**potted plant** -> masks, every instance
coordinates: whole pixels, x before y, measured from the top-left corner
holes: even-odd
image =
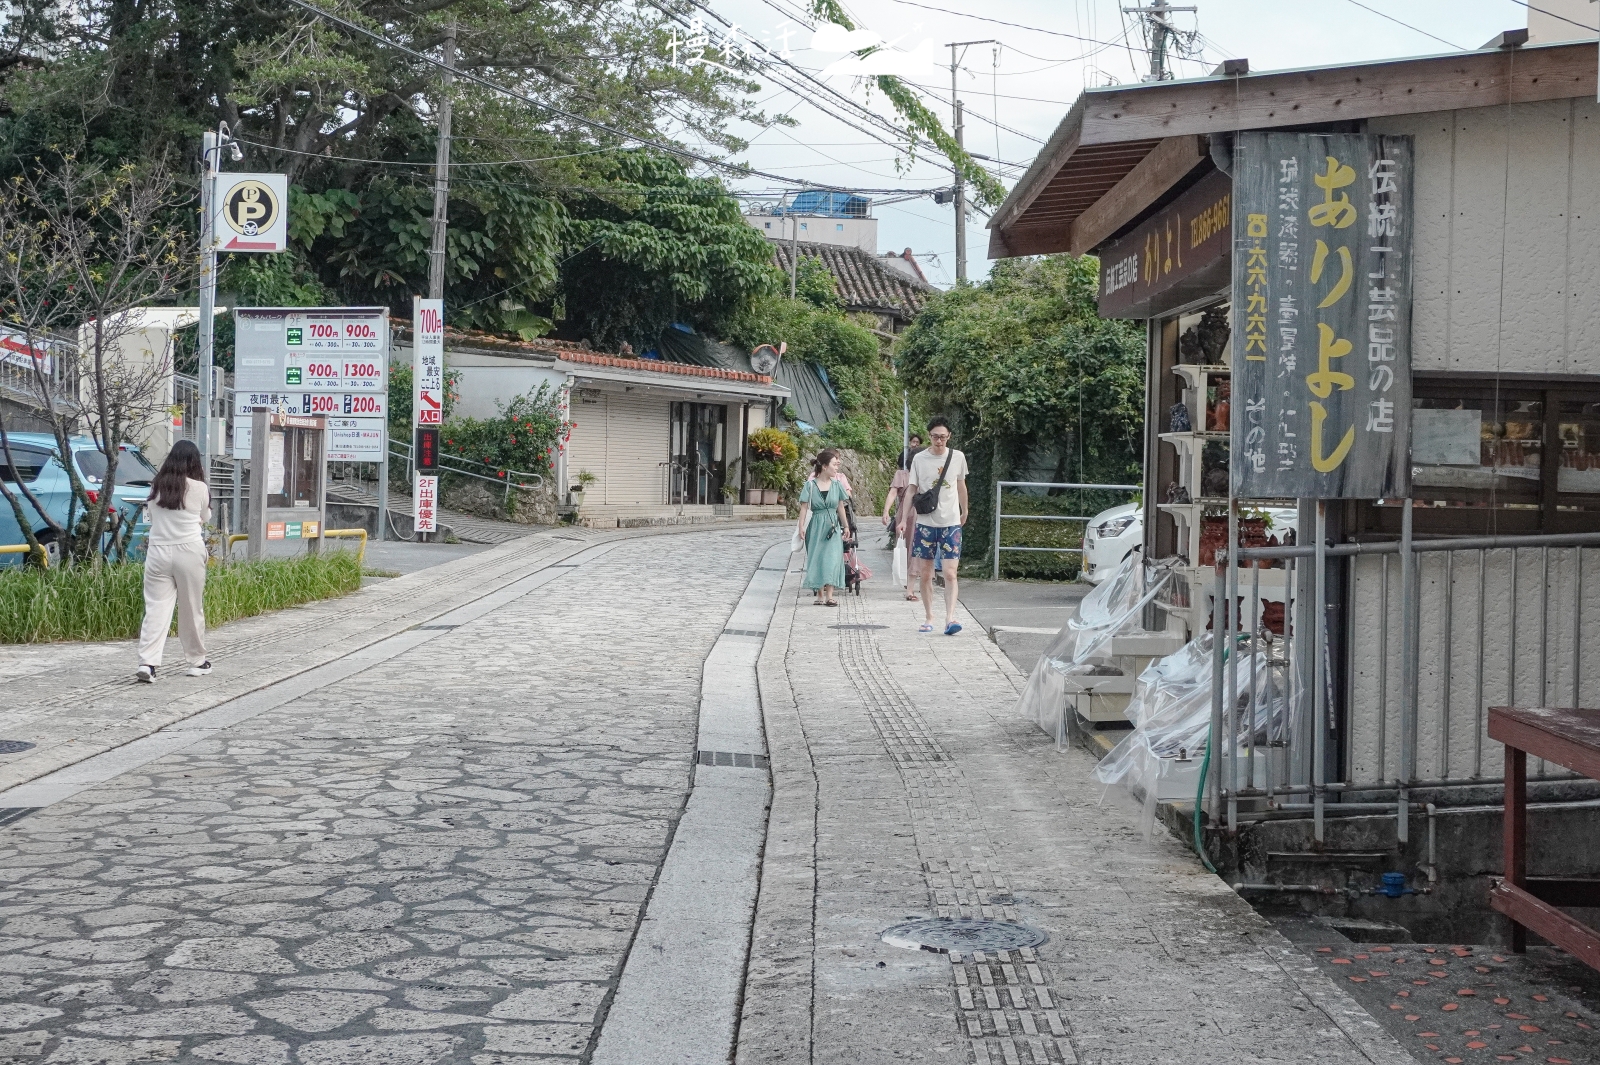
[[[580,470],[577,474],[577,483],[569,488],[569,492],[575,505],[581,505],[584,494],[588,486],[596,482],[599,478],[589,470]]]
[[[769,427],[758,430],[749,437],[749,446],[752,456],[749,466],[752,478],[760,489],[760,504],[771,505],[780,502],[780,489],[785,482],[787,472],[799,458],[799,446],[791,435],[781,430]]]

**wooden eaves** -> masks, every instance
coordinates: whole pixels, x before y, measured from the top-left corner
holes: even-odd
[[[989,222],[991,258],[1092,250],[1128,224],[1208,157],[1208,134],[1353,122],[1372,118],[1596,95],[1597,62],[1594,42],[1577,42],[1234,76],[1220,75],[1206,78],[1089,90],[1080,95],[1030,168]]]

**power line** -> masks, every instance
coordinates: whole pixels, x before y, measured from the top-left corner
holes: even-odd
[[[755,175],[798,186],[829,191],[849,191],[823,184],[766,172],[729,163],[653,139],[630,133],[522,94],[465,69],[457,69],[456,75],[526,104],[544,109],[552,114],[603,133],[668,154],[692,160],[715,169],[738,175]],[[444,69],[444,63],[303,0],[288,0],[293,4],[319,17],[440,69]]]
[[[1405,22],[1376,8],[1370,6],[1357,0],[1348,0],[1354,5],[1388,20],[1396,24],[1458,50],[1466,50],[1461,47],[1430,32]]]
[[[1597,28],[1534,5],[1523,0],[1512,0],[1512,2],[1517,3],[1526,8],[1592,32],[1597,32]]]
[[[1110,43],[1059,31],[962,12],[919,2],[915,0],[892,0],[896,3],[951,15],[1020,29],[1028,31],[1071,39],[1090,44],[1112,46]]]

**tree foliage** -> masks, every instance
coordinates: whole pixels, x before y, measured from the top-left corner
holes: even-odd
[[[1119,484],[1139,475],[1142,456],[1145,345],[1142,330],[1133,322],[1099,319],[1096,307],[1098,263],[1090,257],[1051,256],[997,262],[987,281],[936,295],[897,343],[896,360],[901,376],[918,390],[928,410],[955,416],[958,442],[972,465],[973,557],[979,560],[988,548],[993,479]]]

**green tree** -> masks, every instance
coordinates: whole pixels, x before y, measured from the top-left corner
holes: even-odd
[[[989,549],[994,479],[1044,479],[1058,482],[1121,483],[1137,477],[1141,467],[1145,355],[1143,331],[1133,322],[1101,319],[1096,310],[1098,262],[1090,257],[1051,256],[998,262],[985,282],[936,295],[897,343],[896,360],[901,376],[920,392],[929,409],[955,417],[959,443],[973,468],[969,493],[973,501],[969,558],[978,562]],[[1033,470],[1046,476],[1022,478],[1007,476],[1016,470]]]
[[[624,341],[645,346],[676,320],[716,334],[724,334],[731,319],[751,302],[778,287],[768,240],[743,220],[738,204],[718,180],[689,177],[681,161],[643,150],[613,153],[605,187],[576,197],[568,205],[567,256],[561,271],[561,303],[570,332],[609,347]]]

